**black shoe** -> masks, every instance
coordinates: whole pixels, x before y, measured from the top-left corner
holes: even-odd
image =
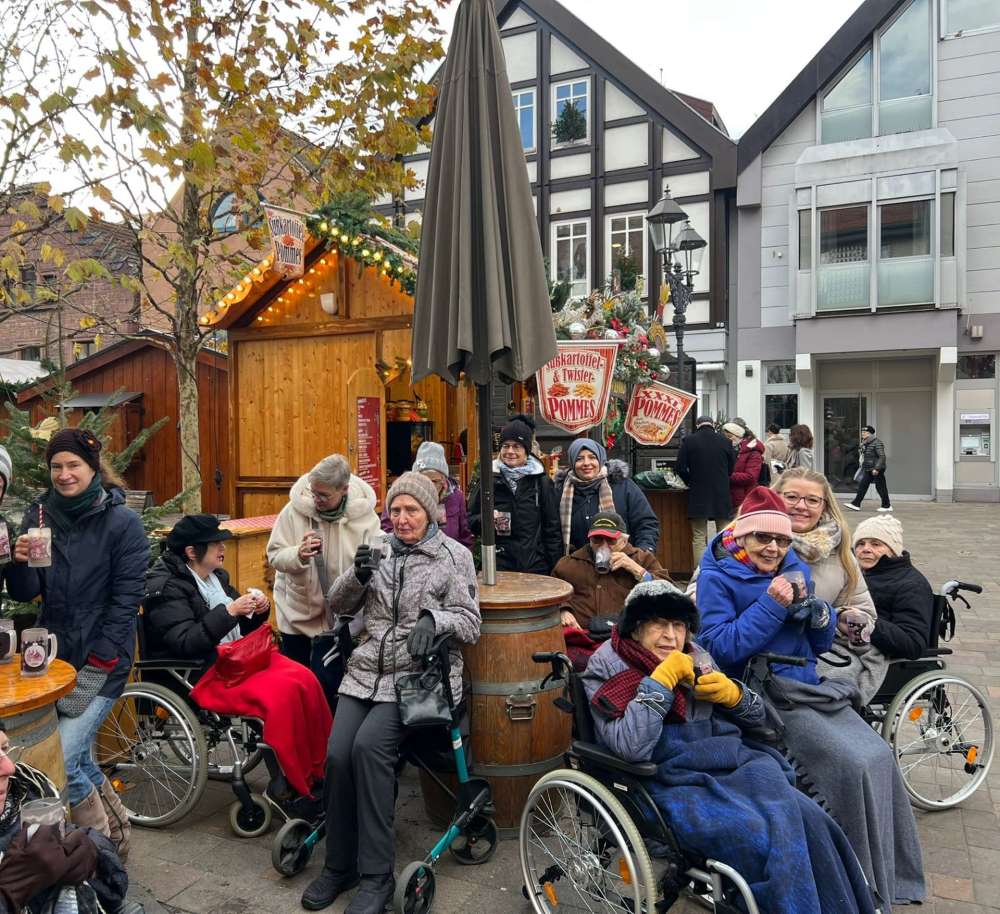
[[[381,914],[392,900],[395,889],[395,881],[392,873],[380,875],[362,875],[360,882],[360,888],[347,907],[345,914]]]
[[[310,883],[302,895],[301,904],[304,909],[313,911],[325,908],[332,904],[339,895],[358,884],[358,874],[353,871],[337,871],[324,866],[319,876]]]

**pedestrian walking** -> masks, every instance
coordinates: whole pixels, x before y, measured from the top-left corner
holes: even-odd
[[[813,448],[814,440],[811,430],[807,424],[797,424],[792,426],[789,432],[789,450],[785,465],[786,469],[797,467],[808,469],[815,469],[815,461]]]
[[[859,484],[854,500],[847,502],[847,507],[860,512],[862,503],[873,481],[881,501],[878,512],[888,512],[892,511],[886,478],[887,463],[884,443],[876,435],[875,426],[867,425],[862,430],[862,441],[859,449],[860,457],[860,465],[856,478]]]
[[[687,508],[692,530],[692,543],[694,567],[698,566],[707,543],[707,526],[709,520],[726,521],[732,516],[734,507],[730,492],[730,478],[736,462],[736,453],[725,437],[716,431],[711,416],[697,417],[695,431],[682,439],[676,465],[677,472],[688,488]]]
[[[774,464],[778,462],[781,466],[778,472],[786,465],[789,452],[789,445],[777,424],[771,423],[767,428],[767,436],[764,443],[765,449],[764,458],[766,463],[771,469],[772,475],[776,474]]]
[[[733,508],[737,510],[750,490],[758,485],[769,481],[769,473],[766,480],[762,479],[762,469],[764,465],[764,445],[756,437],[754,433],[739,420],[732,420],[723,425],[723,433],[731,442],[736,451],[735,465],[730,475],[730,494]]]

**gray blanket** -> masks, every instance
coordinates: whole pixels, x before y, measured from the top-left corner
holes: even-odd
[[[815,686],[776,676],[767,690],[785,725],[784,742],[793,763],[806,771],[818,798],[839,823],[858,856],[866,877],[884,903],[899,904],[923,900],[926,895],[921,851],[915,820],[892,749],[853,709],[861,703],[857,685],[846,680],[828,680]]]

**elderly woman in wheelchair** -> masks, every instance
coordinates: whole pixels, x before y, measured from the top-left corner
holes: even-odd
[[[627,599],[612,640],[602,645],[591,659],[583,676],[598,741],[629,762],[651,761],[658,767],[647,789],[683,850],[719,860],[737,870],[749,884],[760,909],[777,914],[875,912],[872,895],[856,858],[840,828],[818,805],[794,787],[794,774],[776,751],[743,739],[743,730],[762,727],[766,713],[761,696],[719,670],[708,653],[690,639],[699,628],[699,615],[694,603],[666,581],[637,584]]]
[[[791,549],[792,529],[784,501],[775,493],[759,486],[748,495],[736,520],[717,536],[702,558],[696,599],[704,622],[700,641],[727,673],[738,676],[755,655],[772,652],[806,659],[805,667],[778,665],[765,690],[781,716],[783,747],[812,793],[826,806],[843,829],[879,899],[887,905],[919,901],[925,896],[922,856],[912,809],[892,750],[855,711],[861,706],[858,684],[846,679],[820,679],[816,672],[816,657],[832,647],[837,621],[836,609],[812,595],[809,570]]]
[[[225,543],[231,536],[212,515],[188,515],[176,524],[166,541],[167,548],[148,573],[144,612],[145,651],[148,659],[166,658],[198,664],[187,680],[196,683],[189,696],[200,709],[220,715],[238,716],[260,722],[263,756],[271,776],[265,798],[289,817],[312,818],[319,814],[326,742],[333,721],[321,687],[313,672],[276,652],[268,622],[269,602],[260,590],[241,595],[232,587],[223,566]],[[233,824],[240,834],[256,831],[249,820]]]

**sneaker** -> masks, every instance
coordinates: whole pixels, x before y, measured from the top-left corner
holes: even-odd
[[[313,911],[320,910],[329,906],[336,900],[339,895],[357,885],[359,881],[358,873],[351,871],[337,871],[324,866],[319,876],[314,879],[308,886],[301,897],[301,906],[307,910]]]
[[[845,506],[851,509],[856,511],[860,511],[861,507],[857,505],[852,501],[845,502]]]
[[[877,509],[879,513],[880,512],[885,513],[894,511],[892,506],[886,506],[884,507],[880,507]]]

